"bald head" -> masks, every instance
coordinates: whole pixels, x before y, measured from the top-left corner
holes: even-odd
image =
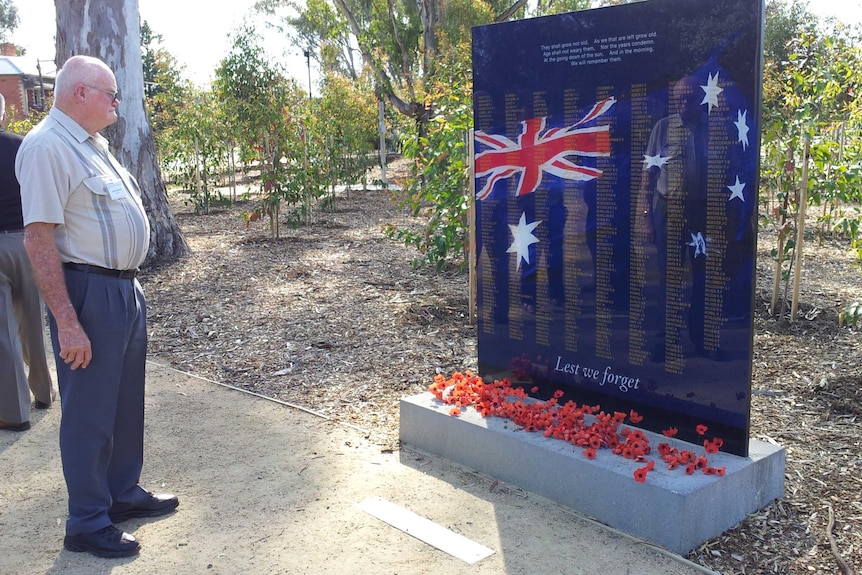
[[[690,123],[698,121],[702,113],[702,98],[704,94],[700,87],[701,83],[695,76],[686,76],[677,81],[672,88],[671,100],[672,102],[671,107],[677,111],[681,116],[684,122]]]
[[[92,135],[117,121],[117,109],[119,102],[109,95],[117,90],[117,83],[113,72],[103,61],[91,56],[76,55],[67,60],[57,75],[55,83],[55,106],[73,119]]]

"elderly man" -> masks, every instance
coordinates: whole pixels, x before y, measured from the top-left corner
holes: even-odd
[[[42,304],[25,250],[20,189],[14,170],[15,159],[22,140],[21,135],[5,132],[0,127],[0,430],[19,432],[30,429],[30,390],[36,398],[35,407],[41,409],[50,407],[55,395],[45,352]],[[5,98],[0,94],[0,124],[5,119]]]
[[[119,98],[115,76],[109,67],[94,57],[74,56],[67,61],[56,78],[55,103],[48,116],[27,135],[17,155],[16,172],[21,185],[25,232],[25,246],[39,288],[49,310],[49,321],[62,403],[60,450],[70,504],[64,545],[67,550],[105,557],[128,557],[140,551],[135,538],[113,525],[134,517],[153,517],[167,514],[179,505],[176,496],[151,494],[138,485],[143,463],[143,445],[146,338],[146,306],[136,274],[147,253],[150,229],[137,183],[109,152],[108,143],[98,132],[117,121]]]

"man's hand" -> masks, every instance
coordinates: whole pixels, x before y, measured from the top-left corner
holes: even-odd
[[[60,358],[69,366],[71,370],[75,370],[79,367],[86,368],[89,364],[92,358],[92,353],[91,342],[79,322],[75,322],[76,325],[61,329],[58,325],[58,337],[60,345]]]
[[[642,229],[646,240],[650,243],[655,243],[656,239],[655,236],[653,213],[649,210],[643,210],[642,215]]]

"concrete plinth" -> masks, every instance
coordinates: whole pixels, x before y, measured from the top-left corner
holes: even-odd
[[[656,466],[648,475],[646,483],[636,483],[633,477],[634,470],[644,465],[627,460],[603,448],[592,461],[583,456],[582,449],[559,440],[546,438],[542,434],[525,432],[507,420],[495,417],[483,418],[472,408],[464,409],[461,416],[449,416],[450,407],[439,401],[429,392],[402,399],[400,407],[400,438],[403,444],[446,459],[542,496],[615,528],[664,547],[681,555],[734,526],[751,513],[764,507],[784,493],[785,450],[781,447],[751,439],[748,458],[721,453],[708,456],[711,467],[727,467],[723,477],[697,472],[689,477],[682,469],[668,470],[655,450],[658,443],[669,440],[657,434],[644,431],[650,439]],[[702,453],[704,448],[676,440],[670,440],[674,446]]]

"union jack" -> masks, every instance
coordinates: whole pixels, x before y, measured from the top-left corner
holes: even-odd
[[[517,196],[533,193],[541,183],[544,172],[565,179],[577,181],[587,181],[599,177],[603,172],[598,169],[579,165],[568,159],[568,156],[608,157],[611,153],[609,126],[599,126],[584,128],[578,127],[606,113],[617,102],[612,96],[599,102],[580,120],[571,126],[546,129],[547,117],[530,119],[521,122],[521,132],[516,143],[505,136],[476,131],[475,136],[476,141],[490,148],[475,157],[475,178],[488,178],[477,194],[477,198],[483,200],[488,197],[497,181],[521,174],[516,192]]]

